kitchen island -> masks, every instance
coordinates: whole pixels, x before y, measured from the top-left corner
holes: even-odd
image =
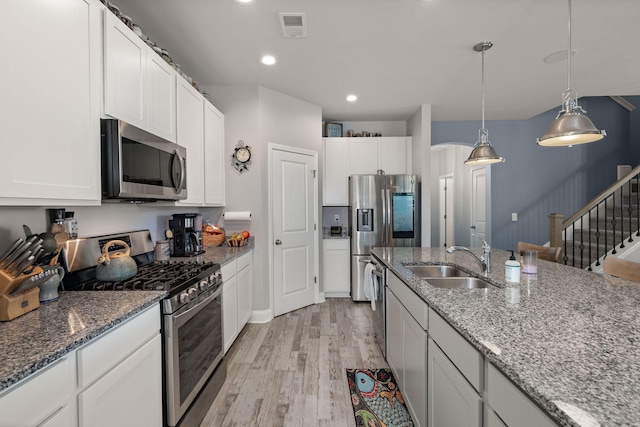
[[[459,252],[450,255],[442,248],[375,248],[371,251],[399,278],[482,354],[487,362],[495,366],[558,424],[574,426],[615,426],[640,424],[640,315],[640,284],[541,260],[536,275],[522,274],[519,284],[507,284],[504,279],[504,264],[509,255],[507,251],[494,250],[491,254],[492,270],[485,278],[498,288],[465,290],[435,288],[406,268],[405,264],[445,264],[457,266],[475,276],[481,277],[479,263],[468,254]]]

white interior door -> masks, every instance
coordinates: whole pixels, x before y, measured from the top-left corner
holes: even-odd
[[[440,247],[447,247],[454,244],[454,195],[453,176],[449,175],[440,178],[440,199],[439,203],[440,209]]]
[[[314,303],[317,289],[317,245],[315,228],[317,213],[317,188],[315,174],[317,167],[317,153],[300,150],[271,148],[271,187],[272,209],[274,316],[280,315]]]
[[[480,168],[476,168],[471,170],[472,182],[471,219],[471,235],[470,239],[471,247],[478,247],[482,246],[482,241],[479,239],[486,239],[486,170],[484,166]],[[478,237],[474,236],[475,233]]]

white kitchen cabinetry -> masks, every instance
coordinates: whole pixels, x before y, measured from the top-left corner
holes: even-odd
[[[487,373],[487,393],[485,394],[489,407],[489,411],[493,410],[504,423],[503,425],[525,427],[551,427],[557,425],[508,379],[491,364],[489,363]],[[488,414],[488,420],[494,419],[496,415]]]
[[[327,138],[323,140],[324,153],[323,188],[323,206],[345,206],[349,204],[348,197],[348,176],[358,174],[377,174],[379,170],[383,170],[385,174],[411,174],[411,151],[412,137],[376,137],[374,138]]]
[[[415,425],[419,427],[426,427],[427,385],[427,326],[428,306],[418,298],[407,287],[403,282],[392,273],[388,271],[386,293],[388,352],[387,359],[401,390]]]
[[[428,423],[428,427],[453,426],[481,427],[482,423],[482,400],[475,390],[466,380],[451,361],[430,337],[428,344]]]
[[[203,96],[185,80],[180,77],[177,87],[177,143],[187,149],[186,167],[187,171],[187,199],[176,203],[179,205],[204,206],[204,193],[205,189],[204,174],[204,119]]]
[[[54,425],[63,420],[71,402],[75,396],[75,354],[67,355],[32,375],[17,385],[0,394],[0,426],[5,427],[28,426],[38,425],[45,422],[50,422]],[[76,425],[75,421],[66,426],[72,426]]]
[[[350,297],[350,261],[351,257],[350,250],[350,239],[323,239],[323,275],[324,293],[326,297]]]
[[[224,152],[224,115],[208,101],[204,101],[204,168],[205,190],[205,204],[209,206],[225,206],[225,166],[226,160]]]
[[[221,271],[223,283],[223,329],[224,351],[227,352],[252,315],[252,250],[229,262],[221,267]]]
[[[105,80],[104,111],[106,115],[123,120],[128,123],[174,142],[176,141],[176,72],[120,20],[110,11],[104,10],[104,60]]]
[[[0,394],[0,427],[32,426],[63,427],[83,427],[128,425],[156,427],[162,425],[162,381],[160,319],[159,304],[155,304],[112,330],[98,337],[76,350],[71,352]]]
[[[323,165],[323,175],[324,179],[323,186],[323,205],[331,205],[344,206],[348,205],[348,188],[349,166],[349,146],[348,142],[349,138],[325,138],[323,146],[324,150]]]
[[[0,205],[26,206],[95,205],[100,204],[100,165],[99,161],[101,82],[100,11],[103,6],[97,0],[55,1],[22,0],[3,3],[3,13],[10,18],[0,27],[0,56],[5,59],[0,89],[2,100],[0,107],[0,121],[3,143],[3,165],[0,169]]]

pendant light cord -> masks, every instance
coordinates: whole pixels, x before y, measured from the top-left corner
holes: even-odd
[[[571,67],[572,45],[572,31],[571,27],[572,17],[572,13],[571,0],[568,0],[568,12],[569,16],[568,23],[568,46],[569,46],[567,54],[567,76],[568,86],[567,90],[571,92]]]
[[[485,130],[485,96],[484,75],[484,63],[485,49],[483,49],[481,55],[482,53],[482,78],[481,76],[482,82],[482,124],[481,126],[484,133]]]

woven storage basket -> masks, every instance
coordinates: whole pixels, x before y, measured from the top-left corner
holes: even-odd
[[[247,239],[238,240],[234,240],[228,239],[227,241],[227,245],[233,247],[238,247],[245,246],[247,242]]]
[[[213,235],[203,235],[203,246],[206,247],[211,247],[220,246],[225,240],[225,234],[217,234]]]

